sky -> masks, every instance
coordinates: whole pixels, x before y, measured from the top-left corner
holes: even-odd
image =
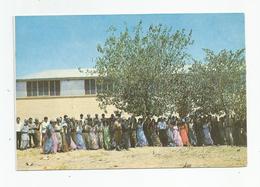
[[[21,76],[52,69],[65,69],[82,67],[86,68],[95,66],[95,60],[99,54],[96,49],[97,44],[103,44],[109,34],[107,31],[111,25],[115,26],[119,32],[124,30],[126,24],[131,32],[136,25],[141,19],[144,29],[151,25],[162,24],[173,28],[173,32],[179,29],[185,29],[188,33],[192,28],[192,37],[194,43],[188,50],[192,57],[199,60],[203,60],[204,56],[203,48],[208,48],[218,53],[221,49],[235,50],[245,48],[245,39],[244,14],[240,13],[223,13],[221,14],[157,14],[123,15],[102,15],[48,16],[16,16],[15,21],[16,72],[16,76]]]

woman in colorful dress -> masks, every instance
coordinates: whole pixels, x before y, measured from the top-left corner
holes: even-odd
[[[185,146],[189,146],[190,144],[188,136],[188,129],[187,124],[186,124],[184,119],[182,119],[182,121],[180,125],[179,132],[180,130],[180,134],[182,141],[183,145]]]
[[[213,145],[213,141],[211,137],[210,131],[210,127],[209,124],[208,119],[204,119],[203,122],[204,122],[203,124],[203,128],[204,142],[205,145]]]
[[[57,151],[58,146],[58,142],[55,132],[54,128],[55,126],[55,121],[53,120],[51,120],[49,125],[47,127],[45,137],[43,148],[43,153],[45,154],[56,153]]]
[[[29,146],[29,131],[28,120],[24,120],[24,124],[22,128],[21,129],[21,140],[20,149],[23,150],[27,149]]]
[[[99,148],[98,143],[97,130],[97,126],[93,125],[95,124],[93,122],[90,127],[89,125],[89,149],[92,150],[97,150]]]
[[[80,122],[76,120],[75,122],[76,126],[76,143],[77,149],[86,149],[86,146],[83,139],[82,132],[83,130],[82,123],[78,123]]]
[[[143,126],[143,122],[141,118],[138,119],[137,128],[137,133],[136,131],[137,137],[137,146],[140,147],[147,146],[148,144],[147,140],[144,133]]]
[[[70,120],[68,119],[70,118],[66,118],[67,130],[66,136],[66,140],[69,146],[69,150],[76,150],[77,147],[75,143],[72,139],[71,134],[72,124]]]
[[[104,149],[106,150],[110,150],[111,148],[110,134],[108,121],[105,119],[102,121],[103,129],[103,137]]]
[[[176,120],[173,124],[173,138],[174,146],[183,146],[182,138],[181,138],[178,126],[177,127],[177,122]]]
[[[162,146],[161,142],[160,141],[158,133],[159,135],[159,133],[155,119],[152,119],[151,123],[149,127],[150,127],[151,136],[152,146]]]

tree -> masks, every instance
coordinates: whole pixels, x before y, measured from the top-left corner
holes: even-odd
[[[228,115],[235,114],[239,115],[241,117],[245,118],[246,112],[246,69],[245,62],[244,49],[234,51],[222,50],[217,54],[212,51],[208,49],[204,49],[205,53],[205,62],[203,63],[196,61],[192,66],[189,71],[192,76],[194,92],[193,93],[192,99],[196,106],[202,109],[206,113],[214,113],[219,114],[222,112]]]
[[[98,94],[98,99],[100,102],[100,107],[104,108],[108,105],[113,105],[120,110],[142,116],[153,115],[159,116],[160,115],[174,112],[180,108],[176,102],[182,93],[175,91],[180,90],[180,80],[184,74],[184,67],[189,57],[186,48],[194,42],[191,38],[192,30],[188,34],[184,29],[174,32],[166,26],[158,25],[151,25],[147,31],[144,30],[140,21],[131,34],[127,27],[118,36],[114,27],[110,27],[110,34],[103,46],[98,45],[97,49],[100,55],[96,63],[96,68],[99,75],[98,83],[100,88]]]

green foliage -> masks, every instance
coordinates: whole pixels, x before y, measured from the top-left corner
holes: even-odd
[[[103,108],[109,104],[113,104],[119,109],[127,112],[145,116],[148,115],[160,115],[175,110],[172,98],[173,90],[178,89],[178,85],[175,84],[176,80],[183,71],[185,63],[189,56],[186,52],[187,47],[193,43],[191,39],[191,30],[187,35],[185,30],[177,31],[173,33],[171,28],[160,25],[151,25],[146,33],[143,30],[141,21],[135,28],[133,34],[130,34],[127,27],[117,37],[114,29],[110,29],[110,35],[103,46],[98,45],[97,49],[100,55],[97,61],[96,67],[99,74],[99,80],[101,84],[107,79],[113,82],[113,89],[109,90],[105,90],[98,94],[98,98]]]
[[[233,51],[223,50],[216,54],[212,51],[208,49],[204,49],[206,55],[204,63],[196,62],[193,64],[189,71],[193,78],[193,86],[194,90],[192,98],[193,102],[195,106],[200,108],[206,113],[215,113],[219,114],[224,112],[229,115],[233,114],[237,114],[241,117],[244,118],[246,114],[246,69],[245,62],[244,49],[241,49],[234,52]]]
[[[172,29],[161,25],[152,25],[146,30],[142,28],[142,24],[140,21],[131,34],[127,26],[119,35],[114,27],[109,27],[109,35],[103,46],[98,45],[97,49],[100,55],[96,63],[96,68],[99,75],[98,84],[103,88],[98,93],[98,100],[101,108],[105,109],[107,105],[113,105],[119,110],[138,115],[147,116],[147,115],[156,116],[178,112],[180,116],[184,116],[193,111],[199,108],[206,113],[219,113],[223,112],[230,114],[233,112],[245,116],[246,110],[245,64],[244,53],[244,49],[233,51],[223,50],[216,54],[212,51],[208,49],[204,49],[205,53],[205,62],[201,62],[195,61],[188,69],[187,62],[191,59],[186,49],[194,43],[191,37],[192,31],[187,33],[184,29],[173,32]]]

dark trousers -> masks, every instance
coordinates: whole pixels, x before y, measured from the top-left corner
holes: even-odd
[[[16,132],[16,145],[17,149],[20,149],[21,141],[21,132]]]

